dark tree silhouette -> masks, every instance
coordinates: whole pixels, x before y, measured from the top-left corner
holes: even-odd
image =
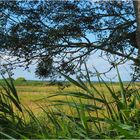
[[[87,1],[83,0],[79,1],[43,1],[45,0],[37,1],[12,1],[6,0],[0,2],[0,9],[1,29],[0,36],[1,46],[0,50],[2,55],[5,54],[14,58],[11,60],[13,61],[7,60],[7,63],[20,65],[26,64],[27,68],[34,60],[38,63],[36,71],[37,75],[46,77],[52,75],[52,76],[58,71],[64,71],[67,73],[74,73],[77,67],[79,69],[82,63],[86,58],[98,50],[102,50],[101,56],[104,54],[110,56],[113,54],[117,58],[118,62],[124,60],[132,60],[135,64],[139,65],[138,50],[138,38],[136,32],[138,20],[135,15],[139,13],[134,10],[133,1],[127,1],[123,2],[119,1],[97,1]],[[136,4],[136,10],[138,5]]]

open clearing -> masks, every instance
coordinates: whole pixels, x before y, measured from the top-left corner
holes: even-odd
[[[27,107],[29,107],[33,112],[37,113],[41,110],[39,106],[47,106],[51,104],[50,100],[69,100],[67,99],[72,100],[73,98],[65,96],[60,95],[59,94],[65,93],[78,92],[82,92],[86,93],[83,90],[71,84],[69,85],[71,86],[65,87],[62,91],[61,87],[57,86],[58,85],[53,85],[47,86],[44,84],[33,85],[29,84],[30,85],[24,85],[20,84],[16,86],[16,87],[21,103]],[[109,94],[109,92],[107,88],[104,84],[94,83],[93,84],[97,89],[100,93],[104,93],[108,99],[110,99]],[[113,83],[115,84],[108,84],[111,88],[111,89],[117,93],[118,92],[120,88],[118,83]],[[51,98],[46,98],[53,95],[55,94],[59,95]],[[63,106],[63,109],[66,110],[68,108]],[[133,88],[139,87],[135,85]],[[87,102],[89,100],[84,100],[84,102]],[[94,93],[94,89],[92,92]],[[132,88],[132,86],[130,87],[131,88]],[[96,92],[95,95],[96,97]],[[127,84],[126,85],[127,87]],[[62,106],[61,107],[62,109]]]

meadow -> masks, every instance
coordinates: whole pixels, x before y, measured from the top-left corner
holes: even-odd
[[[93,139],[100,138],[98,139],[113,138],[140,138],[140,117],[140,113],[139,108],[140,104],[139,83],[134,82],[130,84],[127,82],[122,82],[118,72],[119,83],[106,82],[102,80],[102,82],[93,82],[88,79],[85,83],[80,79],[75,80],[65,75],[63,76],[70,82],[59,82],[55,84],[54,83],[35,81],[13,81],[11,78],[9,79],[0,80],[1,87],[0,114],[1,125],[0,138],[21,139],[70,139],[74,138],[79,139]]]
[[[45,82],[31,81],[27,81],[25,82],[21,82],[15,83],[18,95],[20,99],[21,103],[28,107],[35,113],[42,110],[37,106],[40,105],[45,105],[43,106],[49,105],[51,104],[51,100],[71,100],[71,97],[63,96],[61,95],[66,93],[68,94],[74,92],[84,92],[83,90],[75,85],[70,83],[62,83],[62,84],[60,87],[57,83],[54,85],[49,85],[49,82]],[[93,83],[93,84],[97,89],[98,91],[103,93],[109,98],[108,90],[105,85],[97,82]],[[115,82],[117,83],[110,84],[112,83],[108,83],[108,85],[112,87],[116,92],[119,91],[119,83]],[[58,96],[53,97],[50,99],[49,96],[55,95],[56,93]],[[64,106],[63,109],[65,108],[65,111],[68,109],[65,107]],[[127,87],[127,82],[125,86]],[[68,86],[66,85],[68,84]]]
[[[42,81],[39,81],[28,80],[24,81],[13,81],[19,98],[21,103],[32,110],[35,114],[38,113],[39,115],[42,110],[39,106],[48,106],[50,107],[53,103],[50,101],[61,100],[65,101],[69,100],[70,101],[74,99],[78,102],[79,99],[76,98],[71,96],[63,96],[63,94],[69,94],[75,92],[75,93],[82,92],[86,94],[87,94],[85,91],[74,84],[73,84],[69,82],[58,82],[54,83]],[[111,97],[109,93],[108,94],[108,89],[104,83],[98,82],[92,82],[92,83],[99,93],[105,94],[106,98],[111,99]],[[120,87],[119,82],[115,82],[111,83],[110,82],[106,82],[107,85],[116,93],[120,91]],[[139,83],[132,83],[128,90],[131,89],[138,89],[139,87]],[[61,109],[66,112],[69,112],[67,106],[60,106]],[[124,87],[127,88],[128,88],[129,82],[124,82]],[[90,88],[88,85],[89,84],[85,82],[85,86],[86,85]],[[89,104],[88,100],[85,100],[81,99],[85,102],[88,102]],[[5,81],[1,80],[0,79],[0,83],[2,83]],[[56,96],[52,97],[54,96],[52,95],[58,95]],[[99,96],[97,95],[95,94],[95,96]],[[49,98],[50,97],[52,98]]]

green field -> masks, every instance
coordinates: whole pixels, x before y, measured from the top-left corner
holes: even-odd
[[[22,104],[29,107],[33,112],[38,112],[40,108],[39,109],[38,105],[47,106],[45,105],[50,105],[50,101],[53,100],[70,100],[73,98],[69,97],[60,95],[58,94],[61,94],[76,92],[82,92],[86,93],[86,92],[82,90],[82,89],[72,84],[68,83],[64,83],[60,86],[56,84],[57,85],[49,85],[49,83],[47,82],[32,81],[29,81],[25,82],[21,82],[15,83],[18,95]],[[107,88],[104,84],[98,83],[93,83],[93,84],[97,89],[99,92],[105,94],[106,97],[109,98],[110,98],[109,92]],[[112,83],[114,84],[108,83],[108,87],[109,85],[112,89],[112,90],[116,92],[116,93],[119,92],[120,88],[120,87],[119,83]],[[54,97],[50,98],[46,98],[48,97],[55,94],[59,95]],[[135,84],[134,86],[133,84],[133,88],[136,87],[134,88],[138,87],[139,84]],[[125,87],[127,87],[128,83],[124,83]],[[64,86],[68,84],[70,86],[66,87]],[[65,108],[65,111],[68,109],[64,107],[62,108]],[[131,90],[132,86],[132,84],[130,88]],[[96,92],[95,95],[96,97]]]
[[[82,92],[86,94],[87,94],[85,91],[73,84],[69,82],[59,82],[53,83],[41,81],[37,81],[29,80],[23,82],[21,81],[16,81],[15,79],[14,84],[15,86],[20,100],[22,104],[30,108],[34,113],[38,112],[40,108],[39,105],[45,105],[43,106],[50,105],[50,100],[69,100],[73,99],[71,97],[63,96],[61,95],[67,93],[68,94],[74,92]],[[93,86],[95,86],[98,91],[103,94],[108,98],[110,99],[110,96],[109,91],[105,85],[104,83],[92,82]],[[107,82],[107,85],[116,93],[120,91],[120,87],[119,83],[116,82],[112,83]],[[139,87],[139,83],[134,83],[128,88],[130,89]],[[129,83],[128,82],[124,82],[124,87],[127,87]],[[48,97],[53,95],[55,94],[59,95],[51,98],[48,98]],[[4,84],[4,80],[0,80],[0,84]],[[85,83],[87,86],[89,85],[85,82]],[[92,91],[93,93],[95,92],[93,91]],[[95,95],[96,97],[96,92]],[[76,99],[77,101],[77,98]],[[67,111],[67,108],[66,109]]]
[[[139,83],[131,83],[128,88],[129,83],[125,82],[114,83],[104,82],[105,83],[91,82],[75,81],[69,78],[72,83],[68,82],[57,82],[56,84],[47,82],[35,81],[27,81],[21,82],[4,80],[0,80],[0,84],[4,85],[6,86],[1,86],[1,97],[0,104],[1,110],[0,119],[5,123],[2,123],[3,132],[0,131],[0,138],[15,138],[26,139],[30,138],[35,139],[57,139],[68,139],[75,138],[79,139],[114,138],[118,139],[123,138],[139,138],[140,134],[139,129],[140,131],[139,123],[140,125],[140,113],[139,109],[140,105],[140,100]]]

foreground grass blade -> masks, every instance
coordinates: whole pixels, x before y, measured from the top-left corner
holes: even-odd
[[[19,102],[19,100],[15,86],[14,86],[12,78],[10,76],[9,79],[11,81],[8,82],[6,78],[3,76],[1,77],[5,80],[4,81],[9,89],[10,89],[12,93],[18,102]]]
[[[16,140],[16,139],[3,132],[0,131],[1,136],[2,135],[7,139],[11,139]]]
[[[81,82],[80,78],[78,78],[79,80],[79,82],[78,82],[75,80],[66,75],[62,73],[60,74],[63,76],[69,81],[78,87],[79,87],[84,90],[87,91],[88,91],[90,90],[86,87],[88,86],[84,86],[86,85],[82,83],[84,82]]]
[[[76,103],[76,106],[75,104],[72,100],[71,102],[69,101],[55,100],[51,100],[51,102],[61,103],[63,105],[67,105],[67,104],[73,107],[81,109],[79,108],[81,108],[81,104],[80,103]],[[84,107],[88,110],[92,110],[93,111],[97,109],[100,110],[104,109],[103,108],[98,106],[87,104],[83,104]],[[53,107],[55,104],[52,104]],[[58,105],[57,103],[56,105]]]
[[[66,93],[62,93],[56,94],[46,97],[47,98],[54,98],[52,97],[61,96],[59,95],[64,96],[70,96],[78,98],[89,99],[90,100],[94,100],[101,103],[105,103],[105,101],[103,99],[92,96],[85,93],[79,92],[70,92]],[[45,99],[46,98],[43,98],[39,100]],[[37,100],[35,101],[40,101],[38,100]]]
[[[125,93],[126,95],[125,91],[122,80],[121,79],[119,72],[118,67],[116,67],[117,71],[117,73],[119,81],[121,93],[122,99],[122,103],[124,104],[125,108],[127,108],[127,104],[126,97]]]

